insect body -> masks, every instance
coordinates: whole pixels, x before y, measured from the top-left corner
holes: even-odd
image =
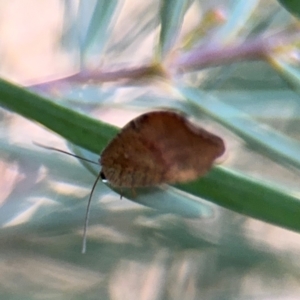
[[[122,128],[120,132],[106,147],[103,151],[99,160],[102,169],[94,183],[89,197],[86,214],[83,237],[82,253],[86,252],[86,236],[88,224],[90,207],[93,192],[99,179],[107,181],[111,186],[122,188],[133,188],[159,185],[165,183],[177,183],[190,181],[202,176],[210,169],[215,159],[222,155],[225,150],[224,142],[221,138],[195,125],[186,119],[183,115],[176,112],[166,111],[154,111],[142,115],[134,119]],[[52,147],[41,146],[45,148],[62,152],[93,163],[96,162],[91,161]]]
[[[154,186],[164,183],[171,183],[191,181],[205,174],[211,167],[215,159],[222,155],[225,151],[225,147],[222,139],[215,135],[203,129],[196,126],[189,121],[181,114],[169,111],[155,111],[144,114],[129,122],[121,131],[107,146],[102,153],[99,161],[102,168],[101,174],[112,186],[119,187],[127,187],[131,188],[138,187]]]

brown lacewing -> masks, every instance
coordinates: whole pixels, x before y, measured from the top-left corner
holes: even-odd
[[[90,204],[93,192],[97,183],[100,178],[108,182],[112,186],[120,188],[132,188],[153,186],[165,183],[177,183],[190,181],[202,176],[211,168],[214,160],[222,155],[226,149],[223,140],[219,137],[191,123],[186,117],[179,113],[171,111],[155,111],[146,113],[134,119],[124,126],[120,132],[106,147],[101,154],[99,161],[102,168],[92,188],[88,202],[84,230],[82,253],[85,253],[86,247],[86,233],[88,224]],[[66,153],[66,152],[50,147],[44,147],[46,148]]]

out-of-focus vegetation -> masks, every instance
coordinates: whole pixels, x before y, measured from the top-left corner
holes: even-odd
[[[1,185],[2,205],[0,212],[3,274],[0,294],[5,298],[18,299],[26,294],[28,299],[53,298],[106,299],[193,299],[274,298],[286,299],[299,294],[299,251],[300,207],[298,182],[300,162],[299,121],[299,22],[275,1],[140,1],[63,1],[63,22],[58,48],[74,61],[69,75],[55,74],[53,80],[38,78],[39,82],[20,88],[5,80],[0,80],[1,130],[0,151],[4,179]],[[125,114],[168,108],[182,111],[201,124],[222,136],[227,143],[227,152],[223,161],[206,176],[194,182],[171,187],[165,186],[138,190],[135,198],[130,191],[124,195],[138,204],[125,200],[119,201],[119,195],[100,182],[92,206],[87,255],[80,255],[81,231],[88,193],[98,169],[84,164],[84,169],[74,159],[40,149],[29,143],[13,142],[27,128],[18,126],[19,116],[7,113],[9,110],[43,125],[68,140],[70,149],[96,161],[102,149],[117,132],[116,127],[95,119],[103,118],[105,111],[113,117],[121,111]],[[290,1],[279,1],[297,16],[298,8]],[[44,131],[38,136],[32,135],[32,140],[39,139]]]

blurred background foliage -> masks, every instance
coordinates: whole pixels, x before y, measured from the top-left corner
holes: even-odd
[[[299,156],[299,24],[299,8],[295,1],[221,0],[157,1],[80,1],[70,0],[58,1],[17,0],[1,2],[1,51],[0,112],[0,166],[2,177],[0,184],[1,266],[0,296],[4,299],[296,299],[300,293],[299,284],[300,277],[299,252],[300,245]],[[64,155],[38,148],[33,141],[71,151],[97,161],[104,146],[117,132],[117,128],[142,112],[158,108],[182,110],[195,121],[224,138],[227,148],[224,158],[207,176],[192,183],[138,190],[136,199],[130,193],[120,202],[118,193],[100,182],[93,199],[86,256],[81,254],[82,230],[87,198],[99,167],[91,166]]]

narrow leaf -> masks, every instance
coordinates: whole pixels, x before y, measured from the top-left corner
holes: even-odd
[[[298,19],[300,16],[300,8],[299,1],[297,0],[278,0],[281,4],[284,7],[291,13],[297,17]]]
[[[237,212],[287,228],[300,232],[300,202],[299,195],[289,192],[285,190],[242,175],[216,166],[207,176],[191,183],[178,185],[177,188],[199,197],[203,197],[220,205]],[[16,112],[30,119],[32,119],[55,131],[71,141],[96,153],[97,153],[108,140],[114,136],[117,131],[115,127],[110,126],[94,120],[53,103],[51,101],[13,85],[3,80],[0,80],[0,105]],[[186,206],[183,213],[187,216],[197,215],[200,217],[203,213],[203,204],[193,199],[189,200],[190,197],[186,197],[182,194],[182,199],[174,202],[180,211],[182,206]],[[140,196],[136,197],[135,201],[144,198],[149,201],[159,199],[162,195],[157,193],[160,189],[153,188],[143,191]],[[164,210],[168,212],[168,206],[173,207],[172,199],[168,199],[170,200]],[[174,190],[170,190],[168,196],[171,197]],[[132,198],[129,191],[127,197]]]
[[[103,50],[109,36],[111,28],[111,23],[115,15],[119,2],[118,0],[104,1],[106,0],[97,0],[91,19],[88,26],[87,31],[84,37],[83,36],[82,49],[83,55],[87,57],[88,53],[92,52],[96,53],[100,58],[100,55]],[[81,4],[81,8],[85,5],[89,5],[91,4],[82,0]]]
[[[187,0],[176,0],[172,1],[166,0],[162,0],[161,3],[160,14],[161,28],[160,33],[159,48],[159,52],[160,58],[163,58],[171,49],[176,41],[178,35],[181,28],[182,23],[183,19],[187,6]]]
[[[197,195],[201,194],[205,198],[219,205],[245,215],[289,229],[300,232],[300,198],[299,193],[289,191],[267,183],[261,180],[258,180],[224,168],[219,167],[213,169],[208,175],[198,181],[183,185],[178,185],[177,187],[192,194]]]
[[[0,105],[25,117],[41,124],[62,136],[73,143],[94,152],[99,154],[108,142],[118,131],[115,127],[106,124],[61,106],[47,99],[22,88],[16,86],[8,82],[1,79],[0,82]]]

